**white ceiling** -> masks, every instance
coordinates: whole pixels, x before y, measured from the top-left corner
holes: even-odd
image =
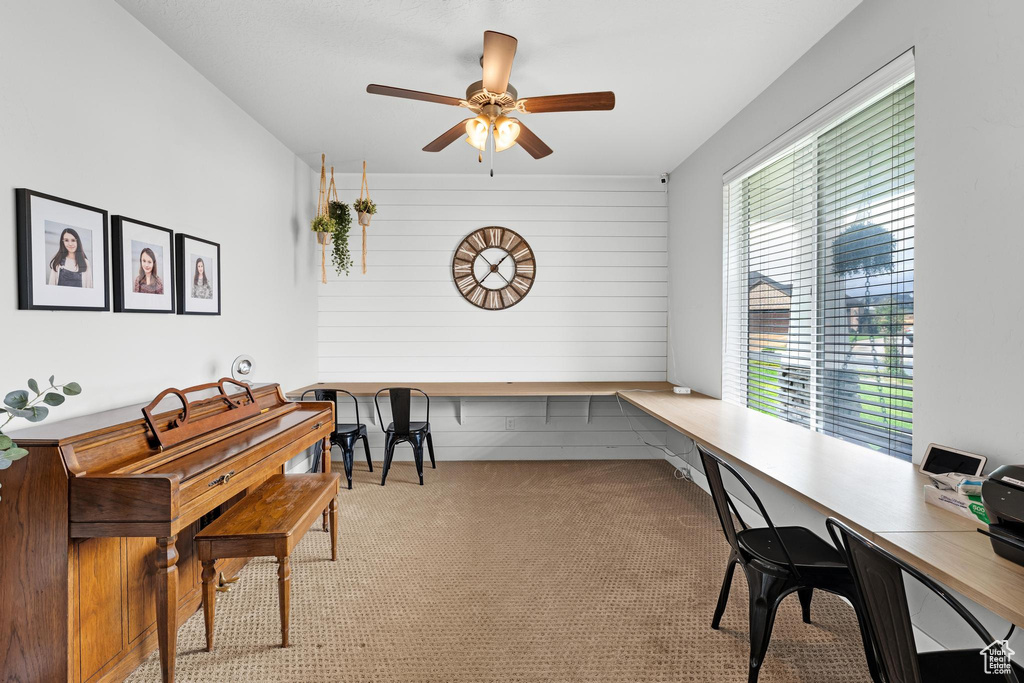
[[[249,0],[117,0],[121,5],[310,165],[318,168],[321,150],[340,172],[358,170],[364,158],[373,172],[484,172],[472,147],[458,140],[441,153],[423,153],[420,148],[466,116],[464,109],[366,94],[365,85],[375,83],[462,97],[468,84],[481,78],[482,33],[489,29],[517,36],[519,43],[511,80],[521,97],[603,90],[617,93],[614,111],[524,115],[522,120],[555,151],[549,157],[535,161],[517,146],[495,156],[496,173],[590,174],[655,174],[670,171],[756,96],[858,4],[860,0],[574,0],[280,0],[268,3]]]

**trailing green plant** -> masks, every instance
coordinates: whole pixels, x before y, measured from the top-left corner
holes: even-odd
[[[332,242],[332,258],[335,269],[339,275],[343,273],[348,275],[353,264],[348,241],[352,220],[351,213],[347,204],[335,201],[329,201],[329,216],[335,223]]]
[[[368,198],[364,198],[358,199],[352,204],[357,213],[366,213],[371,215],[376,214],[377,208],[374,202]]]
[[[315,217],[311,222],[311,230],[315,232],[324,233],[333,233],[337,228],[336,222],[328,215],[322,214]]]
[[[29,392],[23,389],[11,391],[4,398],[4,404],[0,411],[0,417],[6,414],[6,419],[0,426],[0,471],[9,468],[13,462],[28,455],[28,450],[20,447],[8,436],[2,433],[3,428],[15,418],[21,418],[33,423],[41,421],[47,417],[50,408],[63,404],[66,396],[75,396],[82,392],[80,385],[74,382],[58,385],[54,383],[54,376],[50,376],[48,388],[42,389],[34,378],[27,381],[28,389],[36,395],[31,398]]]

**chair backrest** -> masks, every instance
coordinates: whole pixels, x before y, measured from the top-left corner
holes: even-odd
[[[743,486],[752,499],[760,514],[775,537],[776,541],[784,556],[787,566],[794,576],[799,577],[800,573],[794,562],[782,538],[756,493],[736,469],[698,443],[697,448],[700,455],[713,500],[724,534],[735,552],[742,557],[746,557],[741,551],[738,543],[736,527],[733,522],[732,515],[739,521],[743,531],[749,528],[743,520],[725,487],[721,471],[724,467]]]
[[[903,573],[909,574],[945,600],[969,624],[987,645],[995,641],[991,635],[970,612],[941,586],[917,570],[873,543],[845,524],[830,517],[825,524],[837,547],[847,560],[868,622],[867,626],[879,664],[889,683],[921,683],[921,677],[911,618],[907,601]],[[1005,677],[1006,682],[1017,683],[1016,677],[1012,672]],[[982,657],[978,656],[977,666],[983,667]]]
[[[735,552],[740,553],[737,539],[737,531],[732,517],[731,500],[725,488],[721,472],[719,459],[714,456],[698,444],[697,448],[701,458],[705,475],[707,479],[711,494],[722,529],[729,543]],[[748,527],[737,512],[736,516],[744,530]]]
[[[427,400],[425,421],[429,423],[429,396],[420,389],[405,387],[391,387],[382,389],[375,394],[374,400],[382,430],[386,430],[385,424],[381,415],[379,397],[380,393],[388,392],[395,434],[400,436],[410,434],[411,391],[420,392]]]
[[[301,395],[300,400],[304,400],[307,394],[312,392],[315,401],[327,401],[337,405],[338,393],[344,393],[351,397],[355,407],[355,416],[357,424],[361,424],[358,401],[352,393],[343,389],[313,388],[315,389],[308,389]],[[337,417],[336,411],[336,423],[340,423]]]

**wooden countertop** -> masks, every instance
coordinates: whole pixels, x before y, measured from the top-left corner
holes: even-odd
[[[988,537],[974,531],[921,533],[905,532],[883,534],[879,544],[928,575],[1015,624],[1024,624],[1024,567],[994,554]]]
[[[1024,625],[1024,568],[993,553],[988,538],[976,532],[979,525],[968,519],[924,502],[923,485],[929,481],[909,462],[829,437],[748,409],[698,394],[676,395],[669,392],[646,393],[623,391],[619,396],[730,461],[778,486],[822,513],[843,520],[901,559],[1017,625]]]
[[[632,390],[651,391],[671,391],[673,385],[667,382],[641,381],[637,382],[413,382],[405,385],[421,389],[432,397],[493,397],[540,396],[612,396],[619,392]],[[289,398],[298,398],[304,391],[312,389],[344,389],[360,397],[372,396],[382,388],[404,385],[400,382],[330,382],[310,385],[288,392]]]
[[[972,531],[976,526],[969,520],[924,502],[922,487],[929,481],[911,463],[800,427],[746,408],[698,394],[644,393],[626,391],[621,394],[624,399],[727,459],[758,474],[824,514],[838,517],[871,538],[880,533],[907,531]]]

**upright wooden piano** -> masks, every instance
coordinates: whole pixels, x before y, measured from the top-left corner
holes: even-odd
[[[31,453],[0,473],[0,676],[5,681],[73,681],[77,683],[123,679],[159,644],[164,681],[173,680],[177,624],[200,606],[200,573],[192,539],[205,522],[282,469],[287,460],[329,437],[334,425],[334,405],[320,402],[289,403],[277,384],[241,389],[221,380],[219,395],[190,402],[184,410],[170,401],[153,408],[148,425],[140,404],[17,431],[15,440]],[[243,561],[233,560],[221,569],[231,576]],[[176,437],[158,439],[153,430]]]

